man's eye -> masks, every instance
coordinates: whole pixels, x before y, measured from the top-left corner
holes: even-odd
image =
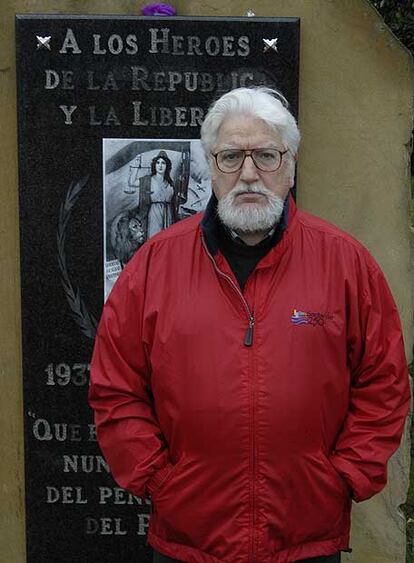
[[[276,153],[272,151],[260,151],[257,156],[261,159],[263,160],[267,160],[271,161],[276,159]]]
[[[226,153],[222,154],[222,157],[223,161],[232,162],[230,161],[238,160],[240,157],[240,153],[238,152],[228,152],[230,153]]]

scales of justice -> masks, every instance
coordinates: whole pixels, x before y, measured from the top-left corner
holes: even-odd
[[[142,163],[142,157],[140,153],[132,162],[129,167],[129,171],[127,187],[124,189],[124,193],[129,194],[136,194],[137,190],[139,186],[140,170],[143,168]]]

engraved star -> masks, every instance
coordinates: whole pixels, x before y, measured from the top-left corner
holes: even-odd
[[[266,52],[271,49],[275,51],[276,52],[278,52],[277,45],[278,38],[269,39],[265,39],[263,38],[264,45],[263,52]]]
[[[37,43],[37,49],[44,49],[51,50],[50,42],[51,38],[51,36],[47,36],[43,37],[38,35],[36,35]]]

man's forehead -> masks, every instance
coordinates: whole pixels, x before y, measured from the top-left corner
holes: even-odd
[[[281,135],[275,129],[271,127],[263,120],[252,116],[232,116],[225,119],[219,129],[216,144],[225,147],[242,146],[247,142],[251,144],[259,143],[260,147],[264,141],[267,146],[272,146],[279,147],[282,141]]]

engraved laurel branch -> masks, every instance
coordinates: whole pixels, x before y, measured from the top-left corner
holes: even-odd
[[[66,261],[65,246],[68,226],[72,211],[81,191],[88,182],[89,177],[87,176],[76,182],[72,182],[66,194],[65,201],[61,204],[58,224],[57,239],[58,263],[61,274],[61,280],[66,297],[73,317],[85,336],[94,339],[96,333],[97,321],[88,311],[86,306],[81,297],[79,288],[73,286],[70,280]]]

